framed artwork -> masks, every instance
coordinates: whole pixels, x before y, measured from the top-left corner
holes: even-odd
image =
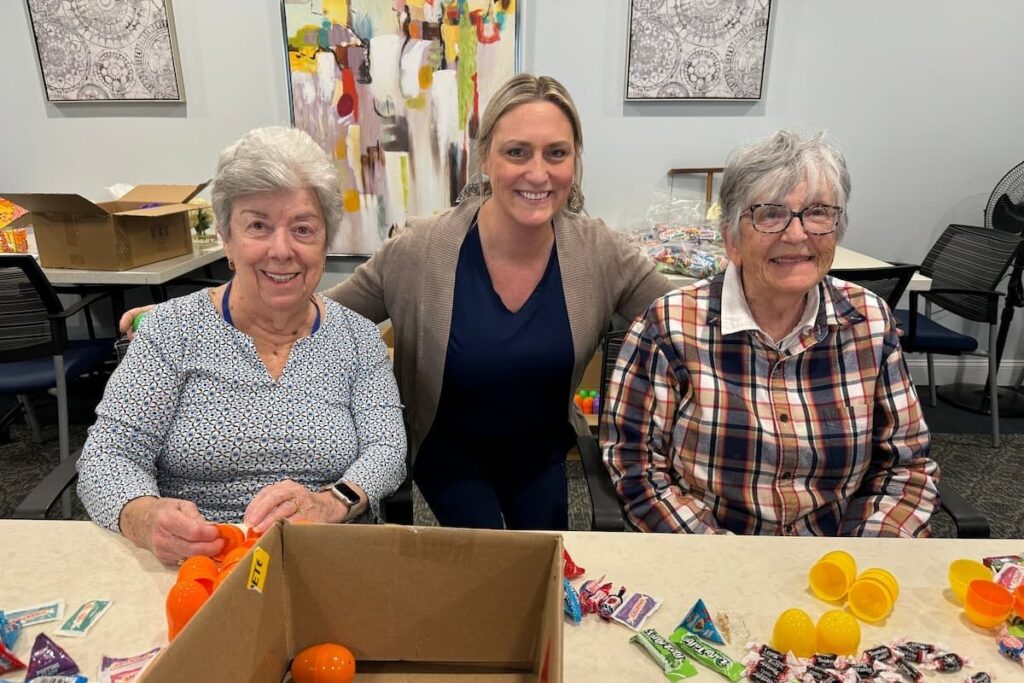
[[[338,236],[328,248],[329,254],[370,255],[410,216],[428,216],[453,204],[466,181],[470,149],[481,115],[494,90],[517,71],[519,50],[519,0],[282,0],[292,124],[310,134],[336,161],[343,189],[344,221]]]
[[[185,102],[174,28],[171,0],[26,0],[47,99],[51,102]]]
[[[771,0],[631,0],[629,8],[625,101],[674,100],[759,100],[761,96],[771,4]]]

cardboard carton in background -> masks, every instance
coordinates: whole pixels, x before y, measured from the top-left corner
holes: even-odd
[[[562,537],[552,534],[368,525],[279,525],[264,535],[259,544],[268,554],[261,591],[250,587],[249,556],[143,676],[142,683],[212,680],[228,680],[279,683],[293,656],[306,647],[324,642],[342,643],[356,654],[358,681],[452,681],[553,682],[562,681]]]
[[[6,194],[0,195],[30,211],[41,265],[48,268],[67,268],[105,270],[126,270],[162,260],[192,253],[193,246],[188,212],[197,208],[186,203],[206,187],[207,183],[196,185],[140,185],[116,201],[94,203],[76,194]]]

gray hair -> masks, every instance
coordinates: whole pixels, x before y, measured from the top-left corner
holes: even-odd
[[[341,189],[336,166],[309,134],[296,129],[278,126],[254,129],[220,152],[212,188],[212,206],[219,234],[226,243],[230,237],[230,219],[234,202],[241,196],[280,190],[311,188],[318,197],[326,228],[326,245],[330,244],[340,227],[343,214]]]
[[[814,197],[828,191],[833,194],[834,204],[842,209],[836,228],[838,240],[843,238],[848,222],[847,205],[851,189],[851,180],[844,156],[836,144],[822,131],[806,136],[794,131],[781,130],[769,138],[739,148],[730,154],[724,172],[719,197],[720,209],[720,230],[735,242],[740,240],[740,219],[752,204],[759,202],[780,202],[802,182],[806,180],[808,197]]]
[[[523,73],[515,76],[502,84],[489,100],[481,119],[477,134],[473,144],[470,165],[470,179],[479,174],[482,160],[490,148],[498,121],[507,113],[518,106],[534,102],[550,102],[559,108],[570,122],[573,133],[574,159],[574,172],[573,181],[579,187],[582,183],[582,152],[583,146],[581,121],[573,100],[564,86],[554,78]]]

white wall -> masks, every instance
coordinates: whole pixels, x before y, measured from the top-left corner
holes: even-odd
[[[587,210],[618,226],[629,226],[641,218],[653,190],[666,187],[665,170],[676,166],[720,166],[731,147],[783,127],[827,128],[846,150],[854,185],[846,245],[882,258],[919,262],[940,231],[950,222],[980,223],[987,196],[1005,171],[1024,159],[1020,119],[1024,110],[1024,37],[1024,1],[1004,0],[965,3],[961,0],[774,0],[763,99],[757,103],[626,103],[622,102],[627,4],[624,0],[524,0],[524,69],[559,77],[574,95],[584,121]],[[289,121],[278,0],[173,0],[188,103],[179,105],[55,105],[46,103],[24,1],[6,0],[0,3],[0,191],[72,191],[95,196],[113,182],[191,182],[211,176],[216,151],[252,127]],[[353,266],[332,263],[333,281]],[[676,187],[701,194],[701,180]],[[1017,334],[1007,353],[1017,357]]]

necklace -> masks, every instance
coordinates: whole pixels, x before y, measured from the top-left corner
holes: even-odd
[[[234,323],[230,310],[229,303],[233,280],[228,282],[224,292],[222,300],[223,317],[225,321],[233,327],[237,327]],[[315,318],[311,327],[310,336],[317,332],[321,324],[321,316],[320,311],[312,295],[309,301],[314,304],[315,312]]]

